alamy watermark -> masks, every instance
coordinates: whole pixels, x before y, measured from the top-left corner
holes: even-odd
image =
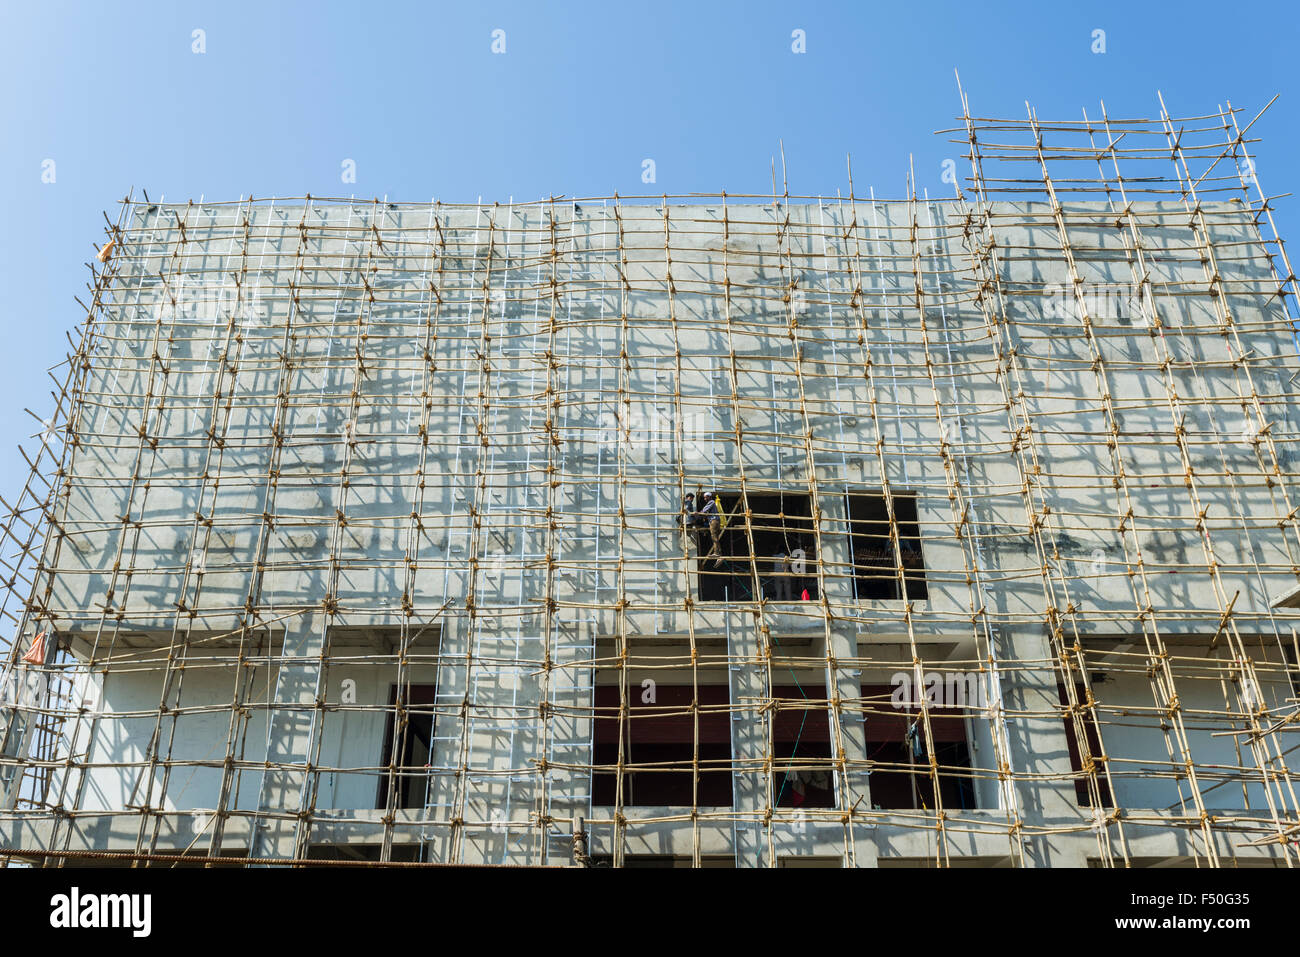
[[[923,699],[930,708],[984,709],[988,707],[986,685],[980,672],[926,672],[922,675],[921,686],[916,688],[916,675],[909,671],[899,671],[890,678],[892,686],[891,705],[897,710],[918,707]]]
[[[116,894],[104,893],[85,893],[74,885],[67,894],[55,894],[50,901],[51,911],[49,919],[50,926],[57,929],[129,929],[136,938],[148,937],[151,933],[152,895],[147,893]]]
[[[657,410],[604,412],[599,421],[598,444],[611,454],[621,449],[632,461],[649,461],[652,455],[670,455],[680,450],[682,462],[710,462],[716,456],[715,439],[720,435],[716,415],[708,412],[688,413],[680,417]],[[725,433],[725,439],[730,440],[730,433]]]
[[[146,303],[155,318],[163,322],[188,323],[218,323],[233,318],[236,324],[245,326],[265,324],[270,316],[269,301],[262,297],[262,287],[246,283],[242,291],[231,284],[178,281],[167,287],[155,287]]]
[[[1079,282],[1076,287],[1072,284],[1051,283],[1043,287],[1043,317],[1049,319],[1071,319],[1082,321],[1085,315],[1091,320],[1116,321],[1128,323],[1149,323],[1156,314],[1155,303],[1150,287],[1135,283],[1121,284]]]

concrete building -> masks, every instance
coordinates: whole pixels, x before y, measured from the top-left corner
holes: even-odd
[[[4,609],[14,628],[0,704],[0,842],[18,860],[77,865],[93,852],[170,864],[171,857],[677,866],[883,866],[1294,865],[1299,863],[1296,613],[1282,601],[1300,572],[1293,277],[1253,179],[1202,175],[1219,150],[1241,169],[1247,156],[1231,112],[1194,124],[1170,118],[1112,126],[967,121],[973,186],[957,199],[774,196],[610,199],[486,205],[307,199],[173,204],[130,198],[113,226],[58,412],[6,531],[5,553],[20,551]],[[698,488],[717,496],[704,519],[682,505]]]

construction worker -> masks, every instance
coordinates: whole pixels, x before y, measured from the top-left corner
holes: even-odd
[[[677,523],[688,529],[700,527],[704,523],[696,509],[696,496],[692,493],[688,493],[684,496],[682,511],[676,519]]]
[[[720,548],[722,533],[722,526],[721,515],[718,501],[713,492],[704,492],[702,496],[703,505],[700,510],[699,514],[707,525],[712,541],[712,546],[709,552],[705,555],[705,559],[714,558],[715,567],[720,566],[722,559]]]

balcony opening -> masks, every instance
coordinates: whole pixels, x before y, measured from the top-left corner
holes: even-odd
[[[809,494],[780,493],[747,494],[751,517],[747,525],[744,505],[739,493],[720,493],[718,497],[721,525],[718,547],[714,557],[709,557],[714,546],[708,526],[696,528],[697,562],[699,599],[703,601],[749,601],[761,597],[771,601],[792,602],[817,600],[816,539]]]
[[[378,764],[383,769],[388,769],[390,761],[394,762],[391,772],[381,770],[376,807],[387,808],[391,781],[395,786],[396,796],[394,806],[400,809],[425,807],[432,749],[436,685],[430,684],[410,684],[401,688],[395,684],[390,689],[390,707],[387,713],[383,747]],[[394,754],[394,736],[397,740]]]
[[[773,789],[776,807],[811,808],[834,808],[836,804],[829,718],[824,685],[805,683],[800,685],[774,686],[773,693],[777,706],[773,721]]]
[[[628,712],[620,716],[620,688],[614,684],[596,687],[593,760],[597,768],[593,775],[593,805],[605,807],[616,806],[620,778],[618,769],[620,738],[623,750],[622,799],[623,806],[732,807],[731,744],[727,685],[702,685],[698,687],[698,752],[696,742],[696,713],[692,710],[693,686],[657,685],[652,703],[644,701],[641,687],[630,687]],[[697,782],[695,767],[697,757],[699,770]]]
[[[862,686],[863,699],[886,703],[883,709],[868,711],[864,725],[867,755],[872,764],[869,782],[871,801],[879,809],[934,809],[936,805],[935,781],[930,772],[929,752],[918,706],[913,704],[897,709],[892,708],[893,686]],[[929,716],[937,766],[938,796],[945,809],[974,809],[978,807],[975,795],[971,759],[966,730],[966,708],[935,707],[930,709]]]
[[[853,566],[855,595],[858,599],[897,600],[901,599],[899,576],[901,568],[906,600],[925,600],[928,595],[918,516],[917,497],[915,493],[896,492],[891,495],[893,507],[892,521],[885,495],[854,493],[847,494],[847,508]],[[891,533],[891,524],[897,527],[897,550]]]

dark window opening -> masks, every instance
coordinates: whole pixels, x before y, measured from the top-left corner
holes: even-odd
[[[699,784],[695,783],[694,765],[696,716],[691,709],[694,687],[657,685],[653,703],[643,702],[640,686],[629,689],[629,712],[620,719],[620,695],[618,686],[597,686],[595,696],[594,744],[593,805],[605,807],[615,806],[619,781],[618,762],[621,729],[623,754],[622,799],[623,806],[732,807],[731,749],[728,688],[724,685],[699,685],[698,732]],[[693,801],[693,784],[697,790]]]
[[[836,806],[829,719],[824,686],[805,683],[801,685],[775,686],[772,693],[778,705],[773,721],[773,785],[777,807],[812,808],[832,808]]]
[[[892,493],[892,498],[898,543],[897,554],[891,533],[891,522],[885,496],[872,494],[848,494],[847,499],[851,551],[854,569],[855,596],[859,599],[898,600],[900,596],[899,570],[901,564],[907,600],[923,600],[928,598],[917,506],[916,493]]]
[[[882,809],[935,809],[934,781],[929,773],[929,763],[923,741],[918,748],[909,741],[869,741],[867,747],[869,758],[875,763],[869,781],[871,799],[874,805]],[[939,794],[945,809],[973,809],[977,807],[974,795],[973,781],[968,772],[971,766],[968,744],[964,741],[936,742],[936,761],[940,767],[938,772]]]
[[[747,601],[762,597],[772,601],[794,601],[817,600],[816,541],[809,495],[789,493],[751,494],[747,496],[751,517],[747,527],[745,510],[739,493],[722,493],[718,496],[720,505],[720,534],[716,553],[711,532],[707,525],[696,529],[697,561],[700,601]]]
[[[870,704],[864,727],[868,758],[872,762],[869,783],[871,802],[879,809],[936,809],[935,781],[930,772],[928,750],[919,712],[916,706],[896,709],[892,707],[893,686],[863,686],[862,695]],[[945,809],[977,809],[970,751],[966,734],[966,710],[958,708],[931,708],[929,715],[937,767],[938,797]]]
[[[376,807],[387,808],[390,782],[396,783],[396,808],[423,808],[426,803],[434,724],[433,706],[435,699],[435,686],[430,684],[413,684],[406,686],[402,699],[402,723],[398,726],[399,686],[393,685],[390,692],[390,709],[387,716],[383,747],[379,762],[380,768],[388,768],[390,761],[396,761],[391,772],[381,772]],[[399,735],[396,753],[394,758],[394,735]]]
[[[1080,807],[1094,807],[1088,777],[1085,772],[1074,719],[1066,715],[1064,721],[1070,764],[1076,776],[1074,782],[1077,802]],[[1092,709],[1085,709],[1081,715],[1088,751],[1094,760],[1101,754],[1101,743],[1095,715]],[[1114,807],[1109,784],[1103,769],[1097,764],[1097,782],[1102,807]],[[1065,684],[1058,682],[1058,697],[1063,707],[1069,704]],[[1084,685],[1077,685],[1076,690],[1076,700],[1080,702],[1086,701],[1087,693]]]

